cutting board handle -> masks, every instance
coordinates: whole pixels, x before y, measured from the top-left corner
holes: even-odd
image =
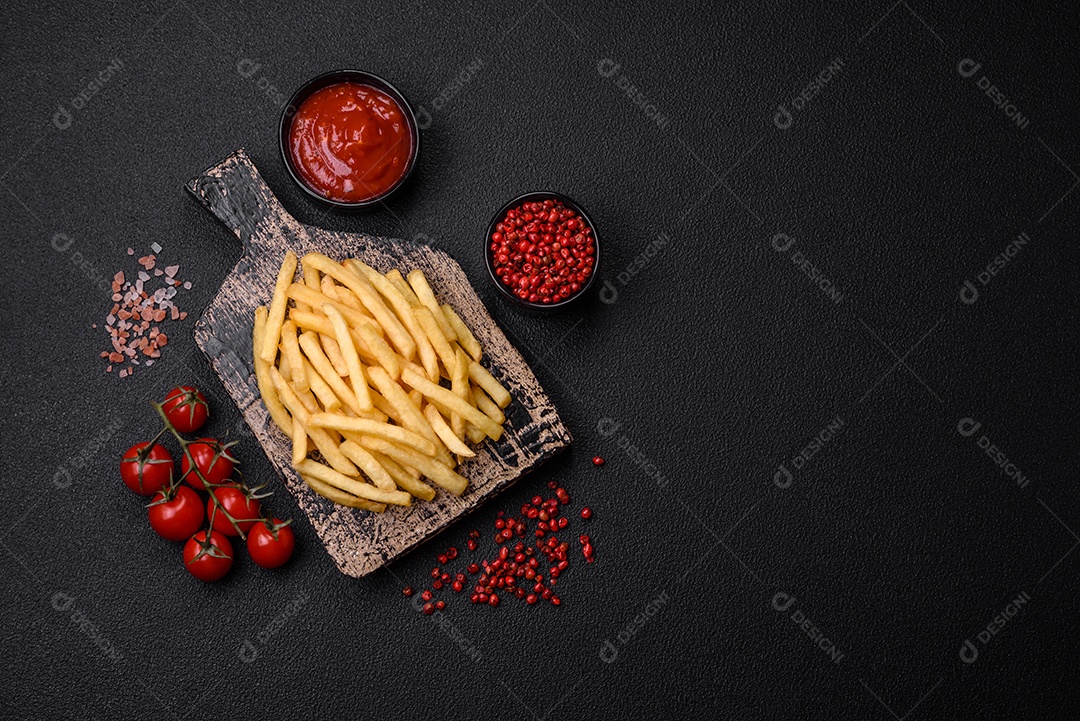
[[[188,182],[186,188],[211,212],[225,224],[243,243],[247,252],[254,246],[264,245],[267,238],[266,225],[271,224],[277,229],[285,228],[300,229],[300,224],[295,222],[281,204],[261,176],[245,150],[241,148]]]

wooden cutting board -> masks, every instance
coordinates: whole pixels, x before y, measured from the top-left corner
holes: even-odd
[[[195,327],[195,338],[286,485],[308,517],[340,571],[355,577],[367,575],[418,545],[570,444],[572,437],[522,356],[509,342],[487,312],[457,262],[441,250],[401,240],[325,230],[301,224],[284,209],[260,175],[243,148],[190,181],[186,188],[242,240],[244,253]],[[439,301],[450,303],[482,344],[486,355],[482,361],[509,390],[514,400],[506,410],[505,434],[499,442],[486,441],[477,448],[477,456],[464,462],[458,469],[471,483],[460,499],[439,489],[433,502],[418,501],[406,508],[391,506],[381,514],[338,506],[313,493],[291,467],[291,440],[272,423],[258,393],[252,362],[252,336],[254,308],[270,303],[276,275],[287,248],[301,256],[314,250],[338,260],[354,256],[380,271],[423,269]]]

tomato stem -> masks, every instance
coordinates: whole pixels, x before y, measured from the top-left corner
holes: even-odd
[[[209,544],[210,533],[213,529],[213,517],[219,509],[234,527],[241,539],[246,541],[246,535],[241,529],[237,520],[227,511],[213,492],[213,488],[224,486],[228,484],[213,484],[203,475],[189,449],[189,445],[198,441],[188,441],[176,430],[164,412],[161,404],[150,402],[162,420],[165,427],[159,432],[158,437],[167,430],[171,433],[180,445],[184,455],[188,460],[190,469],[194,471],[209,492],[209,496],[215,506],[211,513],[210,526],[207,532],[207,544]],[[212,468],[222,453],[231,444],[227,444],[223,447],[219,447],[209,465]],[[200,556],[204,554],[205,548],[200,551]],[[178,483],[182,481],[183,476],[176,482]]]

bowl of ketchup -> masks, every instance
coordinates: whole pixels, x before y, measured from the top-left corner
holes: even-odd
[[[390,83],[374,74],[355,70],[338,70],[321,75],[300,86],[284,109],[280,120],[280,148],[288,172],[303,190],[318,200],[341,209],[361,209],[380,202],[404,184],[416,165],[420,144],[419,130],[414,113],[403,95]]]

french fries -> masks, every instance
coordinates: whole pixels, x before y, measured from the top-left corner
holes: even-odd
[[[462,348],[476,361],[480,361],[482,354],[482,350],[479,343],[468,328],[450,305],[444,303],[441,307],[444,317],[457,336],[457,341]]]
[[[272,363],[277,354],[278,342],[285,315],[287,302],[286,293],[287,288],[292,282],[297,266],[297,256],[290,249],[286,254],[278,275],[270,307],[262,341],[260,356],[263,361]]]
[[[374,408],[364,373],[349,330],[342,314],[331,303],[325,303],[322,307],[323,312],[330,318],[335,334],[335,338],[349,371],[349,379],[360,411],[368,411]]]
[[[435,406],[429,404],[425,408],[424,412],[425,416],[431,424],[433,429],[450,451],[458,455],[468,457],[474,457],[475,453],[455,434]]]
[[[424,480],[452,494],[464,494],[469,481],[456,470],[458,462],[477,456],[470,444],[501,438],[505,409],[512,396],[480,362],[483,352],[479,343],[451,306],[439,303],[422,271],[382,273],[355,258],[339,263],[322,254],[308,253],[301,258],[286,252],[269,305],[256,309],[252,336],[255,374],[259,392],[273,421],[291,440],[293,466],[311,490],[339,505],[381,513],[389,506],[409,506],[412,499],[431,501],[438,492]]]

